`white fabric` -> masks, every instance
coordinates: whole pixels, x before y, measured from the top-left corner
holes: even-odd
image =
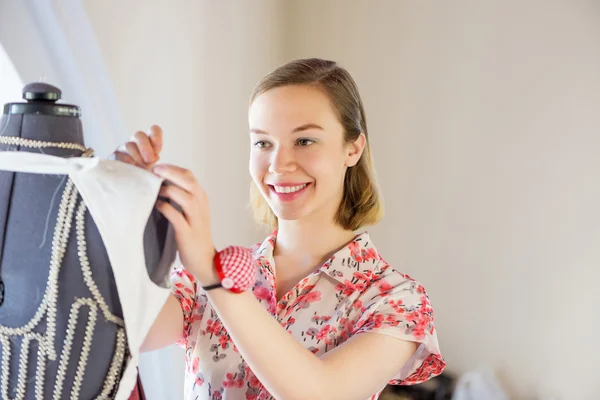
[[[139,348],[169,295],[170,290],[155,285],[148,277],[143,246],[143,234],[163,180],[147,171],[121,162],[96,158],[64,158],[35,153],[21,152],[0,152],[0,170],[44,174],[55,174],[68,175],[74,182],[98,228],[110,260],[124,317],[131,359],[127,363],[116,396],[116,400],[127,400],[136,383]]]

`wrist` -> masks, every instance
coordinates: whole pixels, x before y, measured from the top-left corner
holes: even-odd
[[[215,284],[221,281],[220,280],[214,265],[214,258],[216,254],[216,250],[213,250],[203,261],[199,263],[198,267],[191,271],[200,284],[201,286],[205,286]]]
[[[216,284],[222,282],[215,268],[213,258],[205,265],[211,265],[207,270],[203,272],[202,276],[197,277],[202,286],[208,286]]]

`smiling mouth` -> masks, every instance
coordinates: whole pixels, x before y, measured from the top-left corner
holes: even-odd
[[[269,185],[274,191],[280,194],[293,193],[297,192],[303,189],[307,186],[308,186],[308,183],[304,183],[304,184],[292,186],[285,186]]]
[[[280,186],[276,185],[268,185],[271,194],[276,197],[278,201],[286,202],[290,202],[295,200],[300,197],[306,192],[307,188],[311,186],[311,182],[305,184]]]

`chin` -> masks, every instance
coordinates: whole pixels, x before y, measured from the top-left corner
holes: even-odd
[[[306,215],[306,213],[301,211],[302,210],[284,210],[278,209],[280,210],[275,210],[274,212],[279,221],[295,221],[303,219]]]

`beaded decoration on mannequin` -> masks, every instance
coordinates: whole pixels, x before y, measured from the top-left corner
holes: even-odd
[[[113,397],[119,382],[128,352],[125,325],[120,313],[120,306],[106,296],[110,291],[106,283],[106,272],[100,277],[96,275],[100,270],[91,266],[86,233],[86,220],[93,221],[86,214],[86,206],[73,182],[67,176],[55,179],[50,184],[62,189],[53,231],[49,259],[45,258],[46,267],[40,265],[40,271],[48,271],[43,292],[31,294],[37,305],[28,319],[6,325],[1,321],[12,321],[7,311],[17,312],[13,301],[0,320],[0,398],[20,400],[31,399],[77,399],[89,396],[91,390],[97,399],[108,399]],[[93,157],[93,150],[84,146],[81,135],[75,137],[81,141],[58,140],[40,140],[16,136],[0,136],[0,145],[4,145],[4,151],[38,151],[64,157]],[[49,108],[68,117],[78,116],[78,107],[53,104],[60,96],[59,90],[57,98],[46,98],[47,103],[37,102],[33,105],[40,108],[42,114]],[[99,368],[94,365],[100,361],[95,356],[92,364],[90,355],[95,348],[97,352],[99,343],[107,344],[106,367]],[[66,271],[66,256],[71,245],[76,245],[77,266],[72,258]],[[40,100],[40,96],[52,96],[55,92],[50,92],[45,90],[25,92],[34,100]],[[2,273],[12,279],[12,287],[18,282],[14,270]],[[4,281],[0,281],[0,306],[4,300]],[[7,237],[3,237],[3,259],[11,256],[4,247]],[[28,106],[33,104],[20,103],[6,105],[11,107]],[[21,205],[9,205],[11,214]],[[0,126],[0,133],[11,122],[7,119],[4,127]],[[77,285],[77,296],[71,289]],[[73,225],[76,238],[71,238]],[[42,123],[39,128],[48,128]],[[47,192],[41,189],[40,196]],[[27,271],[23,270],[22,274],[26,277]],[[15,115],[20,110],[12,110]]]

